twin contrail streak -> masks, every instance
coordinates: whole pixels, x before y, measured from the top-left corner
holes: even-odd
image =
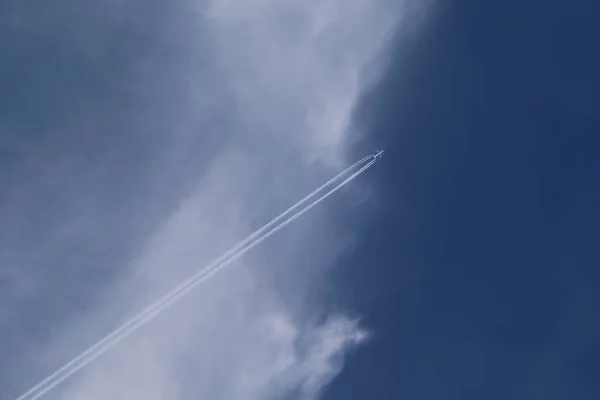
[[[197,273],[179,285],[136,315],[59,369],[50,375],[15,400],[35,400],[42,396],[109,350],[136,330],[148,323],[190,291],[211,277],[221,269],[247,252],[278,231],[297,219],[340,189],[375,163],[377,159],[372,155],[363,158],[325,183],[268,223],[251,234]],[[334,186],[334,183],[360,166],[360,168]],[[316,195],[330,186],[334,187],[317,197]]]

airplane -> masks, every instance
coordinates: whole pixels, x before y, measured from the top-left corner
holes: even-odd
[[[374,156],[376,160],[379,159],[381,159],[383,154],[384,150],[375,150],[375,152]]]

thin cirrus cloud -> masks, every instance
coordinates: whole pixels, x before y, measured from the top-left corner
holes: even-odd
[[[13,354],[19,377],[12,376],[6,363],[0,366],[0,380],[15,395],[93,343],[117,324],[200,268],[275,213],[324,180],[346,160],[352,111],[365,85],[365,70],[381,55],[403,8],[385,0],[316,1],[234,0],[197,1],[183,0],[175,2],[114,2],[109,5],[92,2],[66,2],[48,14],[15,2],[0,23],[36,57],[51,57],[57,69],[24,71],[36,76],[27,93],[39,94],[32,102],[38,119],[24,123],[16,114],[2,126],[15,159],[3,175],[8,193],[0,199],[0,212],[12,229],[3,228],[3,259],[6,281],[15,290],[3,294],[0,346],[20,349]],[[369,336],[356,320],[339,313],[323,317],[320,307],[297,299],[309,298],[319,271],[327,267],[346,246],[346,236],[328,218],[325,205],[201,286],[184,300],[48,394],[46,398],[221,399],[317,398],[342,367],[344,354]],[[44,331],[44,339],[35,336],[32,329]]]

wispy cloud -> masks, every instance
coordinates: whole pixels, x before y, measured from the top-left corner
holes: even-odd
[[[315,186],[345,161],[351,115],[365,82],[365,69],[379,55],[402,11],[399,5],[381,0],[320,1],[230,0],[199,1],[185,0],[163,6],[115,2],[113,6],[71,5],[47,18],[40,28],[48,38],[43,51],[55,53],[80,79],[74,83],[62,75],[44,94],[53,94],[56,104],[37,99],[39,108],[68,117],[66,121],[40,119],[39,127],[11,122],[11,130],[52,131],[48,139],[25,141],[9,149],[19,157],[14,170],[29,164],[28,171],[9,174],[11,192],[0,203],[0,215],[10,215],[14,232],[3,231],[2,244],[13,243],[11,256],[1,260],[37,266],[9,269],[22,299],[3,304],[2,313],[25,315],[41,327],[51,323],[50,339],[36,344],[20,318],[6,322],[19,327],[20,336],[7,335],[4,341],[27,349],[16,352],[25,360],[19,385],[57,367],[102,336],[116,324],[181,281],[253,229]],[[183,302],[128,339],[47,397],[72,399],[184,399],[265,399],[293,395],[309,399],[318,398],[323,388],[342,368],[344,352],[366,340],[366,331],[346,315],[333,315],[317,321],[323,310],[297,300],[311,293],[315,272],[327,267],[346,242],[323,208],[207,282]],[[15,4],[10,26],[35,46],[44,46],[30,36],[38,13]],[[30,306],[46,300],[52,305],[45,317]],[[58,215],[34,220],[29,212],[37,206],[42,215]],[[33,201],[40,196],[62,200],[55,204]],[[8,365],[1,365],[0,376],[8,381]],[[38,287],[37,295],[30,295],[26,287]],[[81,309],[73,303],[84,298]]]

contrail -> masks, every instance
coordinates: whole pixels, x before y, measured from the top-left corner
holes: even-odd
[[[148,323],[191,290],[208,279],[222,268],[241,256],[260,243],[310,210],[359,175],[377,161],[372,155],[363,158],[328,181],[271,221],[250,235],[199,272],[175,288],[166,295],[146,308],[120,327],[109,334],[91,347],[20,396],[17,400],[34,400],[39,398],[103,354],[140,327]],[[318,193],[353,169],[371,159],[368,163],[321,196],[286,219],[268,232],[262,233],[299,208]]]
[[[152,312],[174,294],[179,291],[201,275],[223,262],[261,234],[298,208],[325,188],[358,166],[373,158],[373,156],[369,155],[342,171],[298,202],[271,221],[248,236],[200,271],[173,289],[168,293],[141,311],[129,320],[62,367],[20,396],[17,400],[23,400],[43,387],[53,381],[61,374],[65,372],[72,367],[76,366],[81,360],[91,355],[98,349],[125,331],[132,325],[136,323],[148,314]]]
[[[21,396],[18,400],[28,399],[32,400],[37,399],[68,378],[114,346],[134,331],[152,320],[159,314],[194,288],[205,281],[223,267],[238,258],[273,234],[298,218],[370,167],[377,160],[373,160],[323,195],[309,204],[277,226],[245,247],[211,269],[206,268],[194,277],[189,279],[182,285],[163,297],[158,305],[153,309],[139,314],[135,317],[136,321],[128,326],[120,332],[121,328],[113,332],[91,348]],[[298,203],[306,202],[305,198]]]

